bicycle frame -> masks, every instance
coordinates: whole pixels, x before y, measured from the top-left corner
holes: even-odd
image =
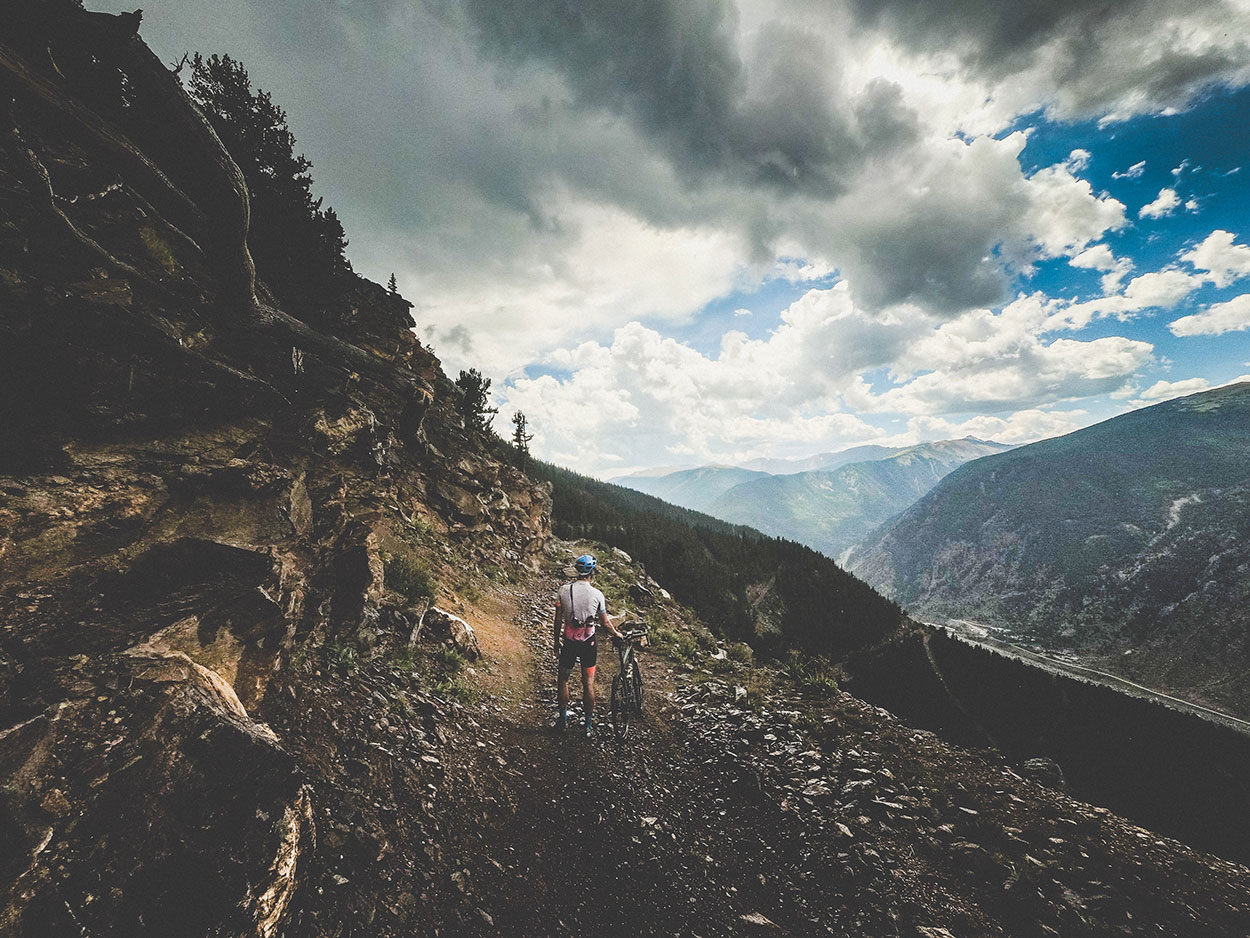
[[[610,701],[613,727],[618,740],[624,739],[633,718],[642,716],[642,701],[643,689],[640,669],[637,663],[634,641],[646,633],[629,634],[624,641],[615,643],[619,664],[619,672],[613,677]]]

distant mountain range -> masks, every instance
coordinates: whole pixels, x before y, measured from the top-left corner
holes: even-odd
[[[826,453],[800,460],[758,460],[749,465],[788,469],[784,474],[755,468],[709,466],[652,476],[617,477],[613,482],[734,523],[745,524],[766,533],[800,542],[834,558],[843,553],[878,525],[907,508],[948,473],[970,460],[1009,449],[1004,444],[968,439],[928,443],[906,448],[863,446],[836,453]]]
[[[620,485],[661,499],[676,505],[696,511],[708,512],[709,506],[724,494],[742,483],[770,477],[767,472],[728,466],[705,466],[696,468],[678,470],[658,475],[634,475],[608,480],[613,484]]]
[[[742,468],[755,470],[775,475],[790,474],[802,472],[834,469],[845,464],[886,458],[902,451],[904,447],[889,447],[869,444],[834,452],[828,452],[797,459],[773,458],[759,458],[742,463]]]
[[[975,461],[952,472],[895,520],[884,526],[850,557],[849,568],[915,613],[932,618],[967,619],[1000,626],[1047,649],[1097,656],[1102,666],[1158,689],[1250,714],[1250,418],[1250,383],[1242,383],[1155,405],[1076,432]]]

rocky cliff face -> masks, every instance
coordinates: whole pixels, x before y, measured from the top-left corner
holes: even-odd
[[[378,287],[360,290],[352,315],[314,329],[304,311],[278,309],[255,277],[247,248],[248,196],[237,168],[173,77],[134,34],[132,19],[85,13],[70,2],[0,6],[0,483],[0,932],[7,934],[276,934],[318,826],[305,766],[268,723],[291,723],[290,663],[327,645],[362,662],[407,648],[434,585],[482,564],[525,569],[548,532],[548,497],[455,418],[454,387],[412,333],[407,304]]]

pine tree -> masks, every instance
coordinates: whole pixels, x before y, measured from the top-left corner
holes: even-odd
[[[484,377],[475,369],[461,370],[455,385],[463,392],[458,405],[459,413],[464,420],[466,428],[484,432],[489,428],[499,408],[490,407],[488,394],[492,380]]]
[[[388,292],[394,295],[398,294],[397,282],[395,274],[392,271],[387,286]]]
[[[351,283],[351,266],[345,255],[347,240],[337,215],[312,195],[311,161],[295,152],[295,138],[286,124],[286,114],[265,91],[253,87],[244,65],[227,55],[205,57],[195,54],[187,90],[205,114],[243,174],[251,197],[252,217],[248,243],[260,277],[291,312],[308,319],[339,301]]]
[[[519,463],[523,465],[528,462],[530,453],[529,443],[533,438],[533,434],[527,432],[528,422],[526,417],[522,412],[518,411],[512,415],[512,421],[514,428],[512,443],[517,453]]]

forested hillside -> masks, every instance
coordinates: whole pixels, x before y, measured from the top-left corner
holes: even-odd
[[[628,552],[681,601],[693,607],[715,631],[773,653],[788,645],[834,657],[875,642],[894,630],[903,616],[899,607],[819,553],[801,545],[718,520],[615,485],[600,482],[548,464],[536,463],[533,473],[553,484],[553,526],[559,536],[595,539]]]
[[[1134,411],[1077,432],[976,461],[956,470],[851,558],[852,569],[908,607],[930,616],[976,620],[1000,627],[1050,650],[1097,657],[1101,666],[1155,688],[1244,715],[1250,713],[1246,663],[1250,658],[1247,563],[1250,559],[1250,383],[1240,383]]]

